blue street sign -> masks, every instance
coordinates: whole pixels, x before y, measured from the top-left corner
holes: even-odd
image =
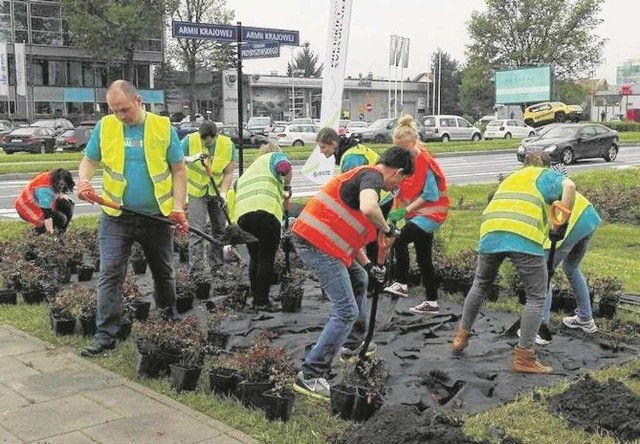
[[[237,25],[211,24],[190,22],[172,21],[172,37],[177,38],[189,38],[204,39],[220,41],[237,41]],[[282,45],[289,46],[299,46],[299,31],[266,28],[246,27],[242,26],[242,41],[247,42],[264,42],[269,41],[278,42]]]
[[[276,41],[285,46],[299,46],[299,31],[264,28],[248,27],[242,26],[242,40],[248,42],[253,42]]]
[[[268,41],[261,43],[247,43],[242,46],[241,51],[243,59],[267,58],[276,58],[280,56],[280,43],[273,41]]]

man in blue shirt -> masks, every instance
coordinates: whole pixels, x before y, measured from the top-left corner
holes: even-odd
[[[184,212],[186,193],[186,171],[178,137],[168,118],[146,112],[142,106],[142,100],[135,87],[129,81],[117,80],[107,89],[106,100],[113,114],[102,118],[92,133],[79,167],[78,197],[94,204],[96,195],[90,181],[101,163],[103,170],[103,198],[141,212],[168,217],[180,232],[187,232],[189,227]],[[98,309],[96,319],[97,330],[94,343],[82,352],[82,356],[93,356],[115,347],[115,341],[122,316],[121,293],[132,244],[137,241],[142,247],[149,264],[154,282],[156,307],[164,309],[168,317],[175,315],[175,278],[172,262],[173,231],[170,225],[134,214],[103,207],[98,230],[100,257],[100,275],[97,287]]]

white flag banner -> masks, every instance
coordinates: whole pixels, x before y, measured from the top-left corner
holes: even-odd
[[[14,47],[15,51],[15,61],[17,94],[21,96],[26,96],[26,66],[25,47],[25,43],[15,43]]]
[[[402,54],[402,67],[404,68],[408,68],[409,50],[410,43],[410,39],[409,38],[405,38],[403,43]]]
[[[394,65],[396,52],[397,48],[397,35],[391,35],[390,42],[389,62],[389,66],[390,66]]]
[[[9,96],[9,86],[8,69],[7,48],[6,43],[2,42],[0,45],[0,96]]]
[[[326,56],[324,65],[321,102],[321,126],[337,129],[341,115],[348,42],[352,4],[352,0],[331,0]],[[327,158],[321,154],[317,145],[301,170],[302,174],[315,183],[324,184],[332,177],[335,169],[335,160],[334,156]]]
[[[401,58],[402,54],[402,50],[404,43],[404,38],[400,36],[398,36],[397,40],[397,44],[394,64],[396,67],[400,65]]]

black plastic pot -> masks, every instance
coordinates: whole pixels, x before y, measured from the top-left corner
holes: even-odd
[[[273,388],[273,384],[268,381],[255,383],[246,381],[243,381],[238,384],[237,391],[237,397],[246,407],[263,408],[264,404],[264,399],[262,395],[264,392]]]
[[[138,375],[150,378],[156,378],[162,375],[168,375],[170,372],[170,368],[171,364],[176,364],[179,360],[180,356],[173,356],[161,354],[151,354],[141,353],[138,349],[136,352],[136,370]]]
[[[235,395],[239,383],[241,379],[241,377],[237,370],[223,367],[219,367],[217,368],[213,368],[209,373],[209,381],[211,390],[218,394],[226,396]]]
[[[225,350],[230,335],[228,333],[216,330],[207,330],[207,342],[212,346],[217,349]]]
[[[209,282],[205,282],[203,283],[199,283],[196,285],[195,294],[196,298],[200,300],[205,300],[209,298],[211,288],[211,284]]]
[[[97,272],[100,270],[100,259],[98,258],[96,259],[95,260],[94,267],[94,271]]]
[[[92,336],[95,334],[96,330],[96,320],[95,316],[93,317],[88,319],[84,318],[80,318],[80,321],[83,333],[83,336]]]
[[[146,259],[137,259],[139,260],[131,261],[133,270],[136,275],[141,275],[146,273],[147,266],[147,262]]]
[[[57,282],[60,284],[66,284],[70,283],[71,277],[71,270],[69,266],[67,265],[60,265],[57,269]]]
[[[290,297],[288,294],[285,298],[281,296],[280,300],[282,308],[282,312],[293,313],[298,311],[299,309],[299,299],[296,297]]]
[[[188,249],[180,249],[179,252],[179,261],[182,263],[187,263],[189,260],[189,253]]]
[[[202,369],[202,367],[190,369],[187,369],[175,364],[170,364],[171,380],[171,385],[175,388],[178,393],[182,391],[195,391]]]
[[[598,313],[600,317],[607,319],[611,319],[614,317],[616,310],[617,306],[618,305],[605,302],[600,302],[599,305]]]
[[[459,282],[457,286],[457,292],[462,294],[462,295],[466,297],[466,296],[469,292],[471,288],[472,284],[467,282]]]
[[[78,280],[79,282],[90,281],[92,278],[94,270],[94,266],[83,265],[79,267],[78,268]]]
[[[449,278],[445,278],[441,281],[443,292],[451,294],[455,293],[458,289],[458,282],[454,279]]]
[[[268,392],[264,392],[262,396],[264,404],[263,409],[265,412],[267,419],[271,421],[279,421],[286,422],[290,419],[295,398],[293,394],[282,396],[278,396]]]
[[[144,321],[148,318],[151,305],[151,302],[147,301],[136,300],[133,305],[135,310],[134,316],[138,320]]]
[[[9,290],[0,290],[0,305],[4,304],[7,305],[16,305],[17,303],[17,294],[15,291]]]
[[[61,317],[51,316],[51,323],[53,331],[56,336],[72,335],[74,333],[76,322],[76,318],[65,318]]]
[[[351,419],[354,421],[367,421],[382,405],[382,400],[379,398],[369,401],[367,395],[366,390],[358,387],[356,390],[354,402]]]
[[[184,313],[192,309],[193,307],[194,296],[190,296],[188,297],[180,297],[176,298],[176,308],[179,314],[180,313]]]
[[[45,299],[45,294],[43,290],[37,290],[33,291],[26,291],[21,293],[24,301],[27,304],[37,304],[42,303]]]
[[[342,384],[330,387],[330,406],[332,414],[339,416],[342,419],[347,420],[351,419],[355,397],[355,390],[353,387]]]
[[[130,333],[131,333],[132,323],[129,319],[122,319],[120,323],[118,332],[116,334],[116,338],[119,340],[124,341],[129,337]]]

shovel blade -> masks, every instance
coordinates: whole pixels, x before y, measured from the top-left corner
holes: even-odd
[[[381,293],[378,308],[376,319],[377,324],[381,327],[382,330],[387,330],[392,323],[396,313],[395,312],[396,307],[399,297],[395,296],[385,293]]]

